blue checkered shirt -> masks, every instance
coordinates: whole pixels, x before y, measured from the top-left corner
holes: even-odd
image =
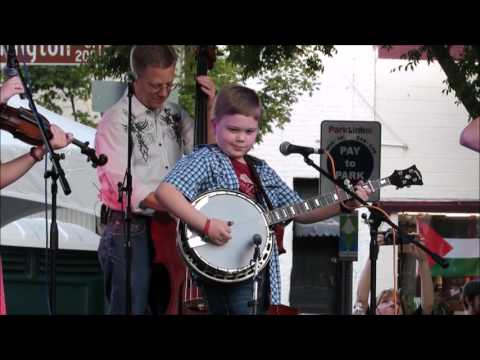
[[[175,186],[190,202],[205,192],[215,190],[232,190],[239,191],[239,182],[229,157],[216,145],[206,145],[181,159],[163,181]],[[254,165],[263,186],[274,208],[281,207],[301,202],[302,198],[287,185],[265,161],[256,159]],[[269,265],[270,292],[272,304],[280,304],[281,292],[280,271],[277,246],[274,240],[273,252]],[[261,206],[265,209],[269,208],[262,201]]]

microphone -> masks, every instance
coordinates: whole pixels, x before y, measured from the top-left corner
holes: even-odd
[[[279,150],[282,154],[286,156],[290,154],[295,153],[301,154],[305,156],[307,156],[311,154],[323,154],[324,150],[320,148],[314,148],[295,145],[292,144],[288,142],[284,142],[280,144]]]
[[[3,69],[4,76],[8,79],[17,76],[18,74],[17,66],[15,49],[14,45],[8,45],[7,48],[7,58],[5,67]]]
[[[129,71],[127,74],[127,88],[128,92],[127,93],[130,98],[135,92],[134,88],[133,83],[136,79],[135,75],[133,72]]]
[[[3,73],[6,79],[10,79],[11,78],[19,75],[18,68],[18,61],[16,55],[15,46],[13,45],[8,45],[7,50],[7,56],[6,65],[3,69]],[[25,99],[25,95],[22,93],[23,94],[19,94],[19,95],[21,99]]]
[[[255,246],[253,257],[253,261],[256,262],[260,257],[260,250],[259,246],[262,242],[262,237],[258,234],[254,234],[252,238],[253,239],[253,243]]]

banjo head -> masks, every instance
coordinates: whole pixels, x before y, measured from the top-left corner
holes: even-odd
[[[232,237],[225,245],[219,246],[207,242],[199,234],[184,226],[181,232],[180,245],[180,250],[187,263],[193,270],[210,279],[222,282],[237,282],[245,280],[253,276],[254,267],[252,262],[255,246],[253,242],[254,235],[260,235],[262,241],[259,247],[260,252],[259,269],[263,269],[268,262],[272,249],[272,234],[262,210],[256,203],[241,193],[232,191],[214,191],[203,194],[191,204],[209,218],[214,218],[233,222],[232,229]]]

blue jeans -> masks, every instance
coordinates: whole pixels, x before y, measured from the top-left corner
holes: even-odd
[[[220,315],[252,315],[253,308],[251,304],[253,293],[253,278],[239,283],[227,284],[205,280],[197,277],[196,282],[201,290],[206,300],[209,314]],[[269,301],[268,288],[268,271],[264,271],[259,275],[260,279],[258,285],[258,298],[257,315],[265,314]]]
[[[104,273],[106,296],[109,307],[108,314],[126,314],[126,273],[125,250],[124,223],[122,212],[112,212],[110,216],[100,241],[98,252],[99,262]],[[143,314],[147,313],[152,254],[149,219],[145,216],[132,216],[130,239],[132,246],[131,271],[131,278],[132,314]]]

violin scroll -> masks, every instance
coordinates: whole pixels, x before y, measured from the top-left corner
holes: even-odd
[[[81,151],[81,153],[86,155],[87,157],[87,162],[90,161],[92,162],[92,167],[95,168],[98,166],[102,166],[106,164],[108,160],[107,156],[103,154],[101,154],[97,157],[96,153],[94,149],[88,147],[89,143],[88,141],[84,143],[82,143],[74,139],[72,143],[80,147]]]

